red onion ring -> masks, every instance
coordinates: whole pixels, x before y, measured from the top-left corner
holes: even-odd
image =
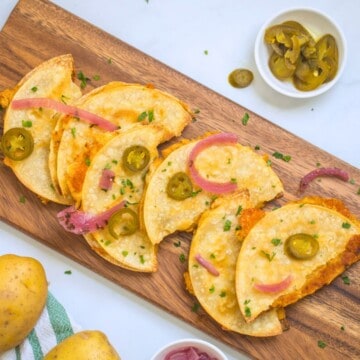
[[[114,124],[107,120],[97,115],[71,105],[67,105],[59,101],[47,98],[25,98],[27,99],[12,100],[11,107],[16,110],[24,110],[22,109],[41,107],[50,109],[64,114],[69,115],[80,118],[91,124],[96,125],[105,130],[110,131],[114,131],[120,128],[119,126]]]
[[[205,268],[209,273],[215,276],[219,276],[220,275],[219,271],[215,268],[215,266],[202,257],[200,254],[196,254],[195,257],[195,258],[199,264]]]
[[[328,167],[326,168],[322,168],[316,169],[310,172],[306,175],[300,180],[299,191],[303,193],[311,181],[318,177],[325,176],[329,176],[336,177],[344,181],[348,181],[349,177],[348,173],[340,169],[335,167],[331,168],[332,167]]]
[[[285,279],[277,283],[267,284],[254,284],[254,288],[259,291],[265,293],[275,293],[280,292],[288,288],[291,283],[293,279],[292,275],[288,275]]]
[[[208,137],[204,139],[199,141],[194,147],[190,153],[188,160],[188,164],[190,175],[195,184],[204,190],[216,194],[221,194],[231,192],[237,190],[237,184],[232,182],[221,183],[207,180],[202,177],[196,168],[194,164],[197,156],[204,150],[209,147],[213,145],[222,144],[233,144],[237,143],[237,135],[230,133],[220,133]]]
[[[73,206],[68,207],[58,213],[57,216],[59,222],[62,227],[69,232],[79,235],[93,232],[98,230],[106,226],[109,219],[113,213],[125,206],[126,202],[127,201],[123,201],[111,208],[99,214],[94,215],[78,210]]]

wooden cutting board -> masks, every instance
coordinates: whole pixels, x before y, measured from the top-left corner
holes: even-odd
[[[237,133],[242,144],[261,147],[259,153],[269,153],[274,169],[283,181],[286,191],[278,205],[299,197],[297,191],[300,178],[319,163],[323,166],[336,166],[349,172],[352,182],[347,183],[334,179],[324,179],[312,183],[305,194],[341,198],[353,212],[360,217],[359,196],[357,192],[360,182],[360,171],[355,168],[269,122],[256,114],[236,104],[93,26],[44,0],[21,0],[15,8],[0,34],[0,90],[15,85],[25,73],[48,58],[66,53],[73,53],[77,70],[90,77],[100,74],[100,81],[91,81],[85,91],[113,80],[153,84],[157,88],[170,92],[189,104],[192,109],[201,109],[196,120],[184,131],[184,137],[194,137],[208,130],[219,130]],[[360,296],[360,263],[345,272],[352,284],[346,286],[340,276],[329,286],[287,308],[287,317],[290,329],[281,335],[274,338],[257,339],[225,331],[200,309],[197,313],[192,310],[196,300],[184,289],[183,274],[187,265],[178,260],[181,253],[187,255],[191,238],[190,234],[176,234],[162,243],[159,250],[159,271],[153,274],[135,273],[118,268],[106,262],[93,253],[82,238],[65,232],[58,224],[55,215],[62,207],[55,204],[44,205],[18,182],[12,172],[1,163],[0,168],[0,218],[34,238],[165,310],[197,328],[211,335],[250,357],[262,359],[351,359],[360,358],[359,340],[360,328],[359,300]],[[276,151],[293,156],[291,162],[285,162],[270,156]],[[246,111],[250,116],[248,124],[243,126],[241,120]],[[318,339],[328,344],[324,350],[318,347]],[[181,240],[181,247],[175,247],[173,242]],[[25,203],[18,201],[22,195],[26,197]]]

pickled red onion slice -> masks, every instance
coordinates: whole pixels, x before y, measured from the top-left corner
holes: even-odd
[[[58,213],[57,216],[59,222],[63,227],[66,230],[75,234],[80,235],[93,232],[105,227],[109,219],[113,213],[120,209],[124,207],[126,202],[123,201],[111,208],[99,214],[94,215],[78,210],[73,206],[68,207]]]
[[[103,191],[111,190],[113,182],[114,182],[115,174],[112,170],[108,169],[103,169],[100,180],[99,181],[99,186]]]
[[[344,181],[348,181],[349,180],[349,176],[347,172],[338,168],[334,167],[327,167],[325,168],[319,168],[314,170],[310,172],[301,179],[299,187],[299,191],[302,192],[304,191],[311,181],[318,177],[325,176],[331,176],[336,177]]]
[[[259,291],[261,292],[268,293],[275,293],[280,292],[288,288],[290,285],[293,279],[292,275],[288,275],[285,279],[277,283],[267,284],[254,284],[254,288]]]
[[[222,145],[231,144],[236,144],[238,140],[236,135],[231,133],[220,133],[208,137],[204,139],[199,141],[194,147],[190,153],[188,161],[188,164],[190,175],[195,184],[204,190],[216,194],[221,194],[231,192],[237,189],[237,184],[232,182],[227,182],[223,183],[211,181],[207,180],[202,177],[198,171],[195,166],[195,161],[198,155],[204,150],[209,147],[213,145],[224,144]]]
[[[67,105],[59,101],[47,98],[28,98],[24,99],[12,100],[11,107],[16,110],[21,110],[29,108],[35,108],[40,107],[50,109],[63,114],[72,116],[80,118],[89,123],[93,125],[96,125],[105,130],[110,131],[114,131],[120,128],[119,126],[97,115],[71,105]]]
[[[219,276],[220,274],[219,272],[212,263],[209,262],[205,259],[199,254],[197,254],[196,253],[195,258],[199,264],[205,268],[209,273],[215,276]]]

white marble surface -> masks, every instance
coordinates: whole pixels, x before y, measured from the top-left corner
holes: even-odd
[[[360,59],[359,24],[360,2],[356,0],[347,0],[340,3],[335,0],[302,1],[226,0],[100,0],[54,0],[53,2],[137,48],[284,128],[358,168],[360,164],[359,138],[360,132]],[[105,332],[125,360],[148,360],[157,349],[166,343],[183,337],[195,337],[211,341],[225,352],[230,360],[241,359],[239,353],[134,295],[116,286],[66,258],[41,245],[36,241],[0,222],[0,254],[11,252],[38,258],[45,266],[50,282],[50,289],[84,329],[99,329]],[[325,94],[312,99],[292,99],[277,94],[266,85],[260,77],[255,67],[253,47],[258,29],[272,15],[288,7],[313,7],[323,11],[334,19],[341,27],[347,40],[349,53],[346,68],[338,84]],[[245,67],[254,71],[255,79],[251,86],[242,90],[234,89],[227,84],[227,74],[236,67]],[[0,0],[0,26],[4,24],[11,10],[16,4],[16,0]],[[72,275],[65,275],[64,270],[72,269]]]

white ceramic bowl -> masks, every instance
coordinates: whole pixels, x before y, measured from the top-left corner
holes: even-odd
[[[347,50],[346,41],[342,31],[330,17],[317,10],[308,8],[299,8],[295,9],[289,9],[276,15],[265,23],[261,28],[257,36],[255,44],[255,61],[260,74],[266,83],[281,94],[296,98],[307,98],[319,95],[330,89],[339,79],[343,71],[346,62]],[[267,28],[273,25],[279,24],[289,20],[293,20],[302,24],[313,36],[315,40],[328,33],[334,36],[337,43],[339,55],[339,62],[337,74],[332,81],[322,84],[318,88],[311,91],[301,91],[295,88],[291,81],[282,81],[276,78],[272,73],[269,67],[268,63],[271,52],[270,47],[264,42],[264,35]]]
[[[168,344],[163,347],[154,354],[151,360],[164,360],[166,355],[172,351],[178,349],[189,347],[195,347],[201,351],[205,351],[208,355],[220,360],[229,360],[222,351],[215,346],[203,340],[197,339],[181,339]]]

